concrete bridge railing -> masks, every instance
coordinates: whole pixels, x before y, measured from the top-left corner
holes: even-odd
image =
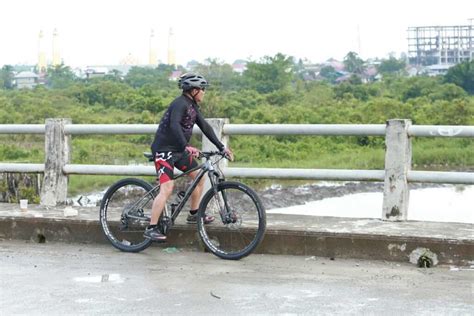
[[[412,148],[411,141],[412,137],[474,137],[474,126],[434,126],[412,125],[410,120],[397,119],[387,121],[386,125],[380,124],[361,125],[331,124],[229,124],[228,119],[209,119],[211,124],[223,143],[228,144],[228,135],[304,135],[359,136],[380,136],[386,138],[385,170],[310,169],[266,168],[237,168],[222,166],[227,177],[269,178],[357,181],[384,181],[384,192],[381,218],[385,220],[398,221],[407,219],[409,199],[409,182],[420,182],[466,184],[474,184],[474,172],[451,172],[417,171],[411,170]],[[127,125],[103,124],[94,125],[72,124],[71,119],[47,119],[45,124],[27,125],[5,124],[0,126],[0,134],[45,134],[45,164],[0,163],[0,172],[45,173],[41,193],[41,205],[52,205],[66,203],[68,174],[139,175],[155,175],[155,168],[150,166],[96,165],[71,164],[71,135],[90,134],[154,134],[158,125],[153,124]],[[203,136],[203,150],[212,150],[216,148]],[[196,127],[195,133],[201,133]]]

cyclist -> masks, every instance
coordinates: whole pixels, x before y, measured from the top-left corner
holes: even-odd
[[[205,90],[209,85],[205,78],[198,74],[186,73],[179,78],[178,87],[182,90],[182,94],[171,103],[161,120],[151,147],[154,156],[156,169],[161,187],[158,195],[153,201],[150,224],[145,231],[144,236],[154,241],[166,242],[166,236],[161,233],[157,227],[157,223],[167,201],[171,195],[174,187],[173,174],[174,166],[183,172],[198,165],[194,158],[198,156],[200,151],[188,144],[191,137],[194,124],[197,124],[205,136],[221,151],[225,151],[231,161],[234,154],[219,141],[212,128],[205,120],[200,112],[198,103],[202,101],[205,94]],[[205,182],[201,181],[191,195],[191,209],[187,218],[187,223],[197,223],[197,211]],[[208,224],[214,221],[214,217],[206,215],[204,222]],[[191,178],[195,178],[199,171],[195,171],[189,174]]]

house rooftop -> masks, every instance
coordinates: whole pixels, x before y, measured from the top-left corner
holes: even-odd
[[[37,74],[30,71],[22,71],[15,75],[14,79],[29,78],[38,78],[38,76]]]

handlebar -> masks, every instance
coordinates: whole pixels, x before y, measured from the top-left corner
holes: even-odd
[[[228,159],[230,160],[228,155],[223,151],[206,151],[204,152],[200,151],[198,157],[196,158],[200,159],[204,158],[208,159],[214,156],[220,156],[223,158]],[[143,152],[144,156],[149,160],[147,161],[154,161],[154,157],[152,153],[147,152]]]
[[[222,151],[208,151],[204,152],[202,150],[199,154],[198,158],[200,159],[204,158],[208,159],[214,156],[220,156],[223,158],[229,159],[229,158],[226,152]]]

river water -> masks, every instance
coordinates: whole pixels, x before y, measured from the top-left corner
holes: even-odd
[[[382,206],[383,200],[382,183],[364,183],[318,182],[314,184],[292,187],[276,185],[271,188],[259,192],[268,213],[275,213],[299,215],[365,218],[382,218]],[[474,185],[442,185],[444,186],[432,187],[415,186],[410,191],[408,215],[408,220],[446,222],[474,223]],[[93,207],[97,206],[106,190],[72,198],[72,204]],[[377,191],[375,192],[359,192],[361,191]]]
[[[474,186],[449,185],[441,187],[414,189],[410,191],[408,215],[408,220],[446,222],[451,222],[474,223]],[[297,205],[288,207],[268,209],[266,213],[274,213],[302,215],[344,217],[365,218],[382,218],[383,192],[365,192],[361,193],[348,194],[340,197],[331,197],[320,200],[307,202],[302,205]]]

